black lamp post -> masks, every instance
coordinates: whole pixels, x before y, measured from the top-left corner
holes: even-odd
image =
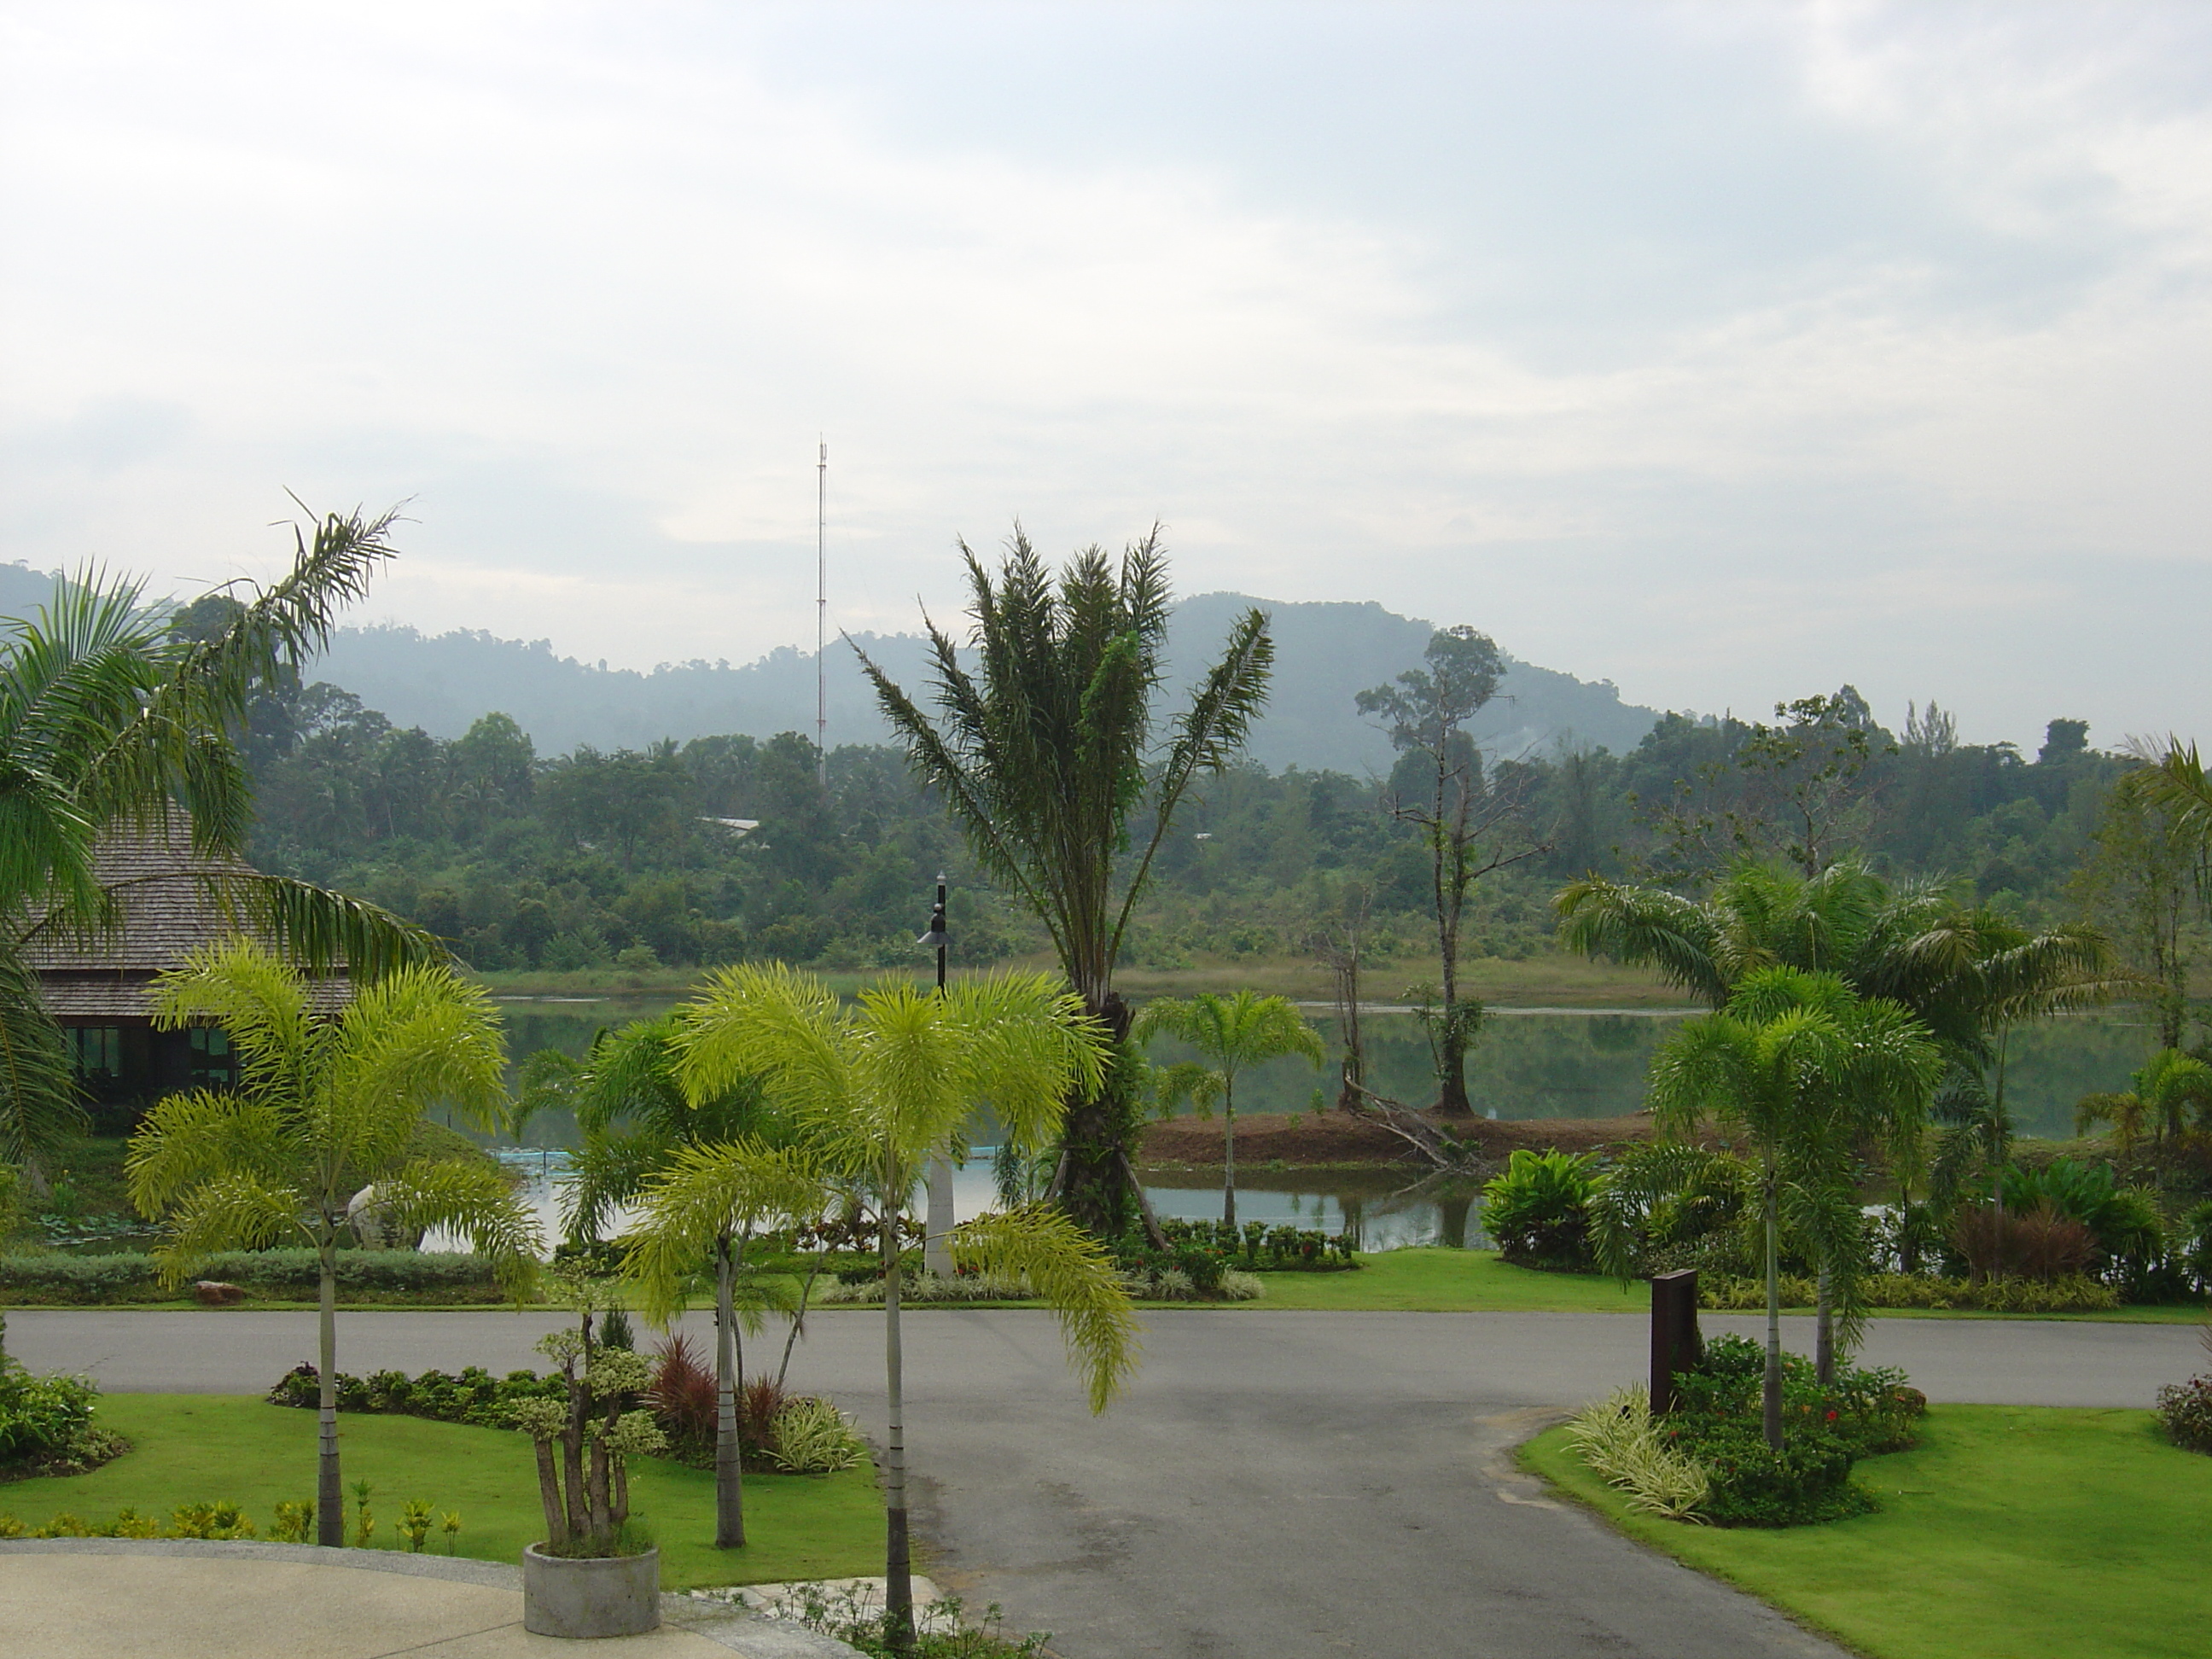
[[[947,883],[944,874],[939,872],[936,882],[934,903],[927,932],[915,941],[918,945],[933,947],[935,954],[936,987],[940,994],[945,988],[950,935],[947,927]]]

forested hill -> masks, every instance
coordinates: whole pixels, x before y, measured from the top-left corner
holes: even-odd
[[[694,661],[639,673],[556,655],[548,641],[523,642],[469,631],[427,635],[409,626],[343,629],[313,675],[351,691],[398,726],[453,739],[489,711],[508,714],[546,754],[587,744],[601,749],[640,748],[661,738],[813,731],[817,695],[812,653],[786,647],[744,666]],[[1419,664],[1433,625],[1396,615],[1373,603],[1280,604],[1219,592],[1190,598],[1177,609],[1170,635],[1170,668],[1181,677],[1201,672],[1237,611],[1257,603],[1273,613],[1278,654],[1271,706],[1249,748],[1253,757],[1271,769],[1337,769],[1357,776],[1389,769],[1389,740],[1356,716],[1353,696]],[[1656,711],[1624,703],[1613,686],[1514,661],[1477,734],[1486,751],[1504,755],[1550,749],[1559,738],[1622,753],[1634,747],[1657,720]],[[829,739],[832,745],[882,743],[889,738],[849,648],[833,644],[829,662]],[[920,693],[927,678],[921,637],[862,635],[858,642],[900,683]]]

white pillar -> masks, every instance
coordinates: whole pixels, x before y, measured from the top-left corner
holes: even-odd
[[[953,1171],[950,1160],[941,1155],[930,1158],[927,1177],[927,1200],[924,1261],[927,1272],[941,1278],[951,1278],[955,1271],[949,1247],[949,1236],[954,1225]]]

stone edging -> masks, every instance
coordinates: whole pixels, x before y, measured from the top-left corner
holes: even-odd
[[[346,1549],[259,1541],[167,1539],[67,1538],[0,1540],[0,1560],[11,1554],[76,1554],[265,1560],[437,1579],[521,1593],[521,1567],[471,1559],[379,1550]],[[664,1625],[690,1632],[751,1659],[861,1659],[858,1650],[840,1641],[792,1623],[769,1620],[726,1603],[665,1592],[661,1599]]]

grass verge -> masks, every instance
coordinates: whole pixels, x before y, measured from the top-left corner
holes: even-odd
[[[241,1505],[265,1536],[277,1502],[313,1498],[316,1474],[316,1414],[240,1396],[109,1395],[100,1400],[100,1420],[133,1440],[134,1450],[87,1475],[24,1480],[0,1486],[0,1511],[39,1527],[64,1510],[98,1522],[127,1505],[164,1520],[182,1504],[228,1500]],[[661,1549],[665,1589],[858,1575],[882,1571],[883,1508],[870,1468],[830,1476],[746,1475],[744,1483],[748,1545],[742,1552],[714,1550],[713,1474],[656,1459],[632,1464],[632,1509]],[[345,1481],[369,1480],[377,1546],[393,1547],[402,1504],[418,1498],[462,1516],[458,1554],[510,1563],[544,1533],[533,1448],[521,1434],[397,1416],[341,1415],[341,1450]],[[444,1551],[434,1521],[429,1551]]]
[[[2178,1450],[2161,1438],[2149,1412],[1951,1405],[1930,1408],[1917,1449],[1863,1462],[1854,1477],[1882,1504],[1880,1512],[1819,1526],[1782,1530],[1702,1528],[1638,1516],[1575,1456],[1560,1428],[1547,1431],[1521,1449],[1522,1464],[1602,1516],[1620,1531],[1761,1598],[1876,1659],[2162,1659],[2202,1655],[2212,1621],[2212,1580],[2202,1570],[2204,1516],[2212,1510],[2212,1458]]]

